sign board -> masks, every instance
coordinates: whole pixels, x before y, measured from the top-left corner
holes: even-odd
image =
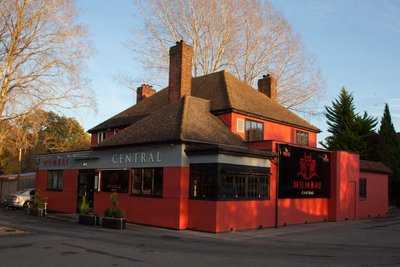
[[[157,146],[148,146],[132,147],[112,148],[105,150],[93,150],[59,153],[43,155],[38,156],[38,165],[40,170],[89,169],[121,169],[155,167],[182,166],[183,162],[183,149],[182,145],[161,145]]]
[[[287,145],[278,145],[279,157],[279,198],[329,198],[331,167],[331,157],[330,152],[326,151],[315,150],[298,147]]]

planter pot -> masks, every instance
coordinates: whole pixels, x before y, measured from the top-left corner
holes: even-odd
[[[45,216],[45,212],[44,209],[40,208],[34,209],[36,208],[34,208],[30,210],[30,214],[34,216],[44,217]]]
[[[123,230],[121,229],[126,229],[126,219],[124,218],[117,218],[109,217],[106,217],[102,218],[102,227],[107,228],[116,229]]]
[[[79,214],[79,218],[78,220],[79,224],[85,225],[89,225],[93,226],[95,225],[99,225],[99,217],[95,215],[91,214]]]

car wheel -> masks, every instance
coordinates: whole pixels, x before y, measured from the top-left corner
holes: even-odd
[[[26,209],[30,208],[31,204],[31,201],[25,201],[24,205],[23,203],[23,208]]]

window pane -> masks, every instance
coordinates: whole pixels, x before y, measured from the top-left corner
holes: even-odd
[[[51,188],[53,189],[57,189],[58,179],[57,173],[56,171],[52,171],[52,184]]]
[[[153,184],[153,169],[144,169],[143,182],[143,191],[142,193],[146,195],[150,195],[152,194]]]
[[[102,191],[107,192],[117,192],[126,193],[128,192],[129,176],[129,172],[124,170],[113,170],[107,171],[109,170],[105,171],[102,171],[102,176],[101,174],[102,179],[101,183],[102,187]]]
[[[63,171],[61,170],[49,170],[48,173],[47,189],[52,190],[62,190],[63,188]]]
[[[63,188],[63,172],[59,171],[58,173],[57,171],[58,179],[57,189],[62,190]]]
[[[190,197],[198,199],[213,199],[217,198],[217,164],[194,164],[190,166]]]
[[[163,169],[161,168],[155,168],[154,171],[154,185],[153,194],[157,196],[162,196],[163,177]]]
[[[133,188],[132,192],[135,194],[141,194],[142,192],[142,169],[134,169],[133,172]]]
[[[295,139],[296,144],[303,145],[308,145],[309,143],[309,136],[308,132],[307,132],[296,130],[296,141]]]
[[[133,170],[133,183],[132,192],[133,194],[151,196],[162,196],[162,192],[163,168],[138,168]]]
[[[223,199],[232,199],[234,196],[234,177],[229,175],[225,175],[227,176],[222,176],[221,181],[220,193],[220,197]]]
[[[50,189],[51,189],[52,185],[52,172],[50,171],[48,171],[48,175],[47,188]]]
[[[246,121],[245,125],[246,139],[248,141],[258,141],[263,140],[263,123],[255,121],[247,120]]]

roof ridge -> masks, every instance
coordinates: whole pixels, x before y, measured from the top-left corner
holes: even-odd
[[[204,78],[205,77],[218,74],[222,72],[223,72],[227,71],[224,69],[223,70],[215,71],[217,72],[208,73],[203,75],[192,77],[192,79]]]

